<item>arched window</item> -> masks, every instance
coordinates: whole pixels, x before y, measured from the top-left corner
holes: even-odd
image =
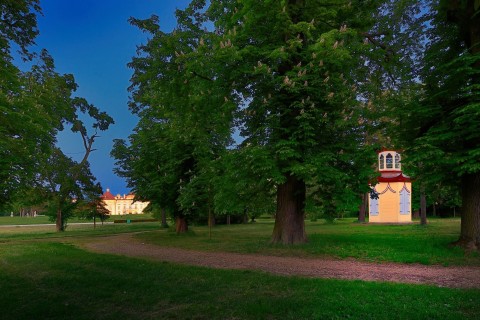
[[[382,153],[379,158],[379,169],[384,169],[384,156]]]
[[[397,153],[395,156],[395,169],[400,169],[400,161],[401,159],[399,154]]]
[[[372,216],[378,216],[379,214],[379,201],[378,197],[373,197],[375,198],[369,197],[369,214]]]
[[[386,168],[388,169],[392,169],[393,167],[393,158],[392,154],[388,153],[386,157]]]
[[[411,205],[410,202],[410,194],[404,187],[400,192],[400,214],[407,215],[405,214],[410,214]]]

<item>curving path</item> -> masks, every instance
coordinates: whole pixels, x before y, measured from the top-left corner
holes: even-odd
[[[454,267],[428,266],[416,264],[380,263],[371,263],[352,260],[324,259],[318,259],[254,255],[219,252],[205,252],[163,247],[141,242],[130,233],[100,238],[96,238],[90,242],[84,242],[81,246],[93,252],[114,254],[160,261],[165,261],[182,264],[225,269],[240,269],[257,270],[282,275],[292,275],[309,277],[375,281],[385,281],[407,283],[436,285],[441,287],[460,288],[475,288],[480,289],[480,267]]]

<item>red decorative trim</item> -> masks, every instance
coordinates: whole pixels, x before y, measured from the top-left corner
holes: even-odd
[[[409,182],[411,181],[410,177],[404,176],[401,172],[398,176],[392,177],[378,177],[377,180],[379,182],[388,182],[386,183],[393,182]]]
[[[404,185],[402,189],[401,188],[400,192],[403,190],[405,190],[409,193],[411,193],[411,190],[408,189],[406,185],[406,183],[404,183]]]
[[[388,149],[384,147],[382,147],[378,152],[377,150],[377,154],[384,152],[393,152],[400,153],[400,155],[403,151],[403,149],[396,150]]]
[[[396,191],[392,189],[389,183],[388,182],[387,186],[384,191],[380,192],[379,193],[376,189],[376,186],[374,189],[376,193],[381,195],[382,194],[386,193],[389,189],[392,193],[396,193]]]

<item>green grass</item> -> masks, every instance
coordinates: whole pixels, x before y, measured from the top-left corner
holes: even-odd
[[[46,216],[28,217],[12,216],[14,217],[6,216],[0,216],[0,225],[21,225],[42,224],[50,224],[55,223],[49,220],[49,217]]]
[[[466,254],[462,249],[448,245],[458,238],[460,230],[460,219],[431,219],[428,226],[421,226],[417,224],[405,225],[374,225],[353,223],[354,219],[342,219],[334,223],[316,222],[306,222],[306,229],[309,240],[307,244],[288,246],[271,245],[270,239],[273,228],[273,220],[266,220],[244,225],[216,226],[212,229],[211,239],[208,227],[192,227],[190,233],[186,235],[177,235],[173,232],[163,231],[139,234],[143,241],[151,242],[157,245],[209,251],[221,251],[270,255],[313,257],[327,256],[341,258],[353,258],[365,261],[432,264],[453,265],[480,265],[480,257],[478,253]]]
[[[69,225],[66,232],[60,233],[56,232],[55,226],[46,225],[42,226],[24,226],[20,227],[16,226],[4,226],[0,227],[0,243],[10,243],[18,240],[49,239],[68,239],[83,238],[101,236],[105,236],[120,233],[124,233],[150,231],[155,231],[159,229],[159,223],[151,223],[119,224],[106,224],[102,226],[99,222],[94,230],[93,224],[87,225]]]
[[[0,225],[20,225],[43,224],[52,224],[56,223],[50,220],[48,216],[27,217],[13,216],[14,217],[6,216],[0,216]],[[105,221],[109,222],[113,222],[114,220],[121,219],[137,220],[140,219],[152,219],[151,215],[147,214],[137,214],[135,215],[131,214],[126,215],[121,215],[109,216],[111,217]],[[83,223],[87,222],[89,223],[93,223],[93,219],[91,220],[82,219],[75,217],[70,218],[67,223]],[[96,223],[100,223],[98,218]]]
[[[186,266],[108,255],[90,253],[65,243],[24,241],[0,243],[0,307],[2,319],[231,319],[477,319],[480,314],[480,290],[466,290],[441,288],[419,285],[408,285],[372,282],[329,280],[274,276],[259,272],[219,270]]]
[[[164,246],[210,251],[220,251],[284,256],[354,258],[364,261],[432,264],[451,265],[480,265],[480,257],[478,253],[467,254],[459,248],[448,245],[457,239],[460,231],[460,219],[430,219],[428,226],[421,226],[416,223],[409,225],[374,225],[354,223],[354,219],[337,220],[334,224],[321,221],[314,222],[306,221],[306,228],[309,240],[307,244],[292,246],[271,245],[270,240],[274,222],[272,219],[262,219],[255,223],[238,225],[218,225],[212,228],[211,239],[208,226],[195,226],[190,228],[191,232],[185,235],[177,235],[171,230],[159,229],[159,223],[110,224],[103,225],[97,224],[97,228],[93,230],[93,225],[69,225],[65,233],[57,233],[54,226],[26,227],[4,226],[0,227],[0,242],[6,242],[17,239],[39,239],[88,237],[130,232],[151,231],[136,235],[144,241]],[[139,215],[134,218],[146,218]],[[34,220],[35,218],[20,218]]]

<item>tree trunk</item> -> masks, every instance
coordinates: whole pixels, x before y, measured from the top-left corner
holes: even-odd
[[[167,209],[163,208],[161,210],[161,227],[164,228],[168,228],[168,225],[166,219],[166,210]]]
[[[462,178],[462,199],[461,222],[461,231],[459,240],[455,244],[470,250],[476,250],[480,249],[480,172],[464,175]]]
[[[229,225],[231,224],[231,217],[232,216],[228,215],[227,216],[226,224]]]
[[[65,231],[64,225],[62,219],[62,211],[59,205],[59,208],[57,208],[56,219],[56,231],[59,232]]]
[[[96,215],[94,215],[93,219],[94,225],[94,229],[96,229]]]
[[[216,222],[215,219],[215,217],[213,213],[209,211],[208,220],[208,226],[210,227],[214,227]]]
[[[480,249],[480,172],[464,175],[461,182],[462,196],[461,221],[461,229],[460,238],[455,244],[471,250]],[[473,0],[461,1],[457,0],[448,2],[447,15],[447,20],[456,23],[460,28],[460,37],[465,41],[466,47],[472,55],[480,54],[480,16],[479,11],[480,9],[478,0]],[[479,84],[479,73],[472,75],[472,83]],[[478,58],[473,65],[476,71],[480,70],[480,61]]]
[[[367,207],[368,207],[368,201],[369,193],[365,193],[361,195],[362,199],[360,207],[359,212],[358,222],[363,223],[365,223]]]
[[[248,223],[248,213],[247,208],[244,208],[244,210],[243,223],[246,224]]]
[[[176,231],[177,234],[184,233],[186,233],[188,230],[188,226],[187,221],[185,216],[177,216],[175,221]]]
[[[277,206],[275,222],[272,238],[272,243],[292,244],[301,243],[305,243],[307,239],[305,231],[305,226],[304,219],[305,213],[304,209],[306,193],[306,187],[304,181],[298,179],[294,176],[288,174],[286,182],[278,186],[277,191]]]
[[[427,223],[427,219],[426,215],[427,211],[426,206],[426,196],[424,191],[424,187],[421,187],[420,202],[420,211],[421,225],[426,225]]]
[[[436,205],[434,201],[433,206],[433,212],[432,213],[433,217],[436,217],[437,216],[436,211]]]
[[[415,210],[414,212],[413,210],[413,219],[417,219],[421,217],[420,216],[419,210]]]

